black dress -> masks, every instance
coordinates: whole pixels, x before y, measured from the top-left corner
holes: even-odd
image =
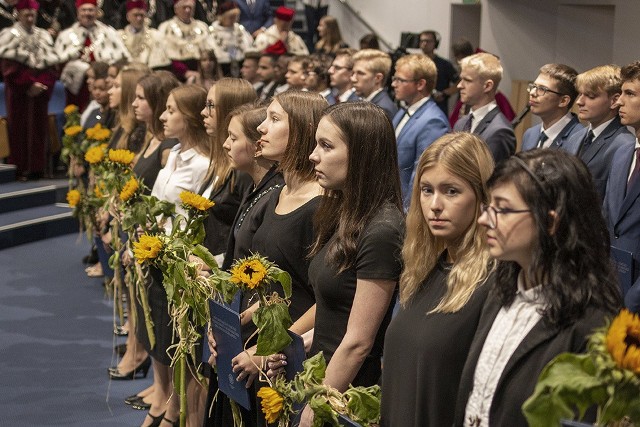
[[[253,180],[248,174],[233,170],[222,186],[213,191],[208,198],[216,204],[209,210],[209,214],[205,220],[204,224],[206,233],[203,245],[214,255],[224,253],[227,247],[227,243],[233,222],[242,201],[251,190],[253,186]]]
[[[446,264],[446,251],[411,300],[406,308],[401,307],[389,326],[385,338],[382,392],[381,425],[387,427],[403,426],[428,427],[450,426],[453,422],[456,397],[461,375],[489,288],[486,283],[478,288],[464,307],[454,313],[428,313],[437,306],[447,290],[447,280],[451,265]]]
[[[389,204],[382,207],[363,231],[359,239],[355,265],[350,269],[339,274],[336,267],[325,260],[328,247],[335,236],[314,256],[309,269],[309,277],[315,291],[316,303],[315,331],[310,354],[315,355],[321,350],[328,363],[345,335],[356,290],[357,279],[378,280],[398,280],[401,270],[401,250],[404,233],[404,215],[395,207]],[[391,319],[392,305],[391,303],[376,336],[372,349],[352,383],[355,386],[369,386],[378,382],[381,371],[380,359],[382,355],[385,331]]]
[[[320,203],[321,196],[317,196],[295,210],[286,214],[280,215],[275,212],[283,186],[271,192],[262,223],[255,233],[252,246],[252,250],[269,259],[291,275],[293,290],[289,310],[291,317],[294,322],[316,303],[313,289],[309,281],[309,261],[306,257],[314,240],[313,217]]]
[[[141,155],[138,160],[133,169],[133,171],[137,178],[143,182],[147,188],[146,195],[150,194],[158,174],[163,167],[162,163],[162,154],[165,150],[170,149],[178,143],[178,139],[166,139],[159,144],[159,146],[147,157]]]

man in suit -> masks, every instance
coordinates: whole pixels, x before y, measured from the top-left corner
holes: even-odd
[[[334,59],[329,69],[330,82],[333,92],[333,94],[337,102],[357,101],[361,99],[355,94],[351,79],[353,67],[352,57],[356,52],[356,50],[351,48],[344,48],[338,50]]]
[[[621,146],[633,146],[635,142],[635,136],[619,121],[617,101],[621,92],[620,67],[613,65],[604,65],[589,70],[577,76],[576,85],[579,94],[575,102],[579,108],[578,115],[580,120],[588,122],[588,127],[582,129],[571,136],[566,145],[569,152],[576,154],[585,162],[593,177],[596,188],[602,201],[605,192],[607,179],[611,168],[611,162],[614,154]]]
[[[453,130],[460,131],[469,131],[479,136],[487,143],[496,163],[513,155],[516,148],[516,139],[510,123],[499,110],[495,99],[495,95],[502,76],[503,70],[499,60],[496,56],[488,53],[480,53],[463,58],[461,62],[461,78],[458,84],[461,101],[470,107],[470,113],[456,122]]]
[[[385,112],[391,121],[399,109],[385,90],[385,83],[391,69],[392,62],[390,56],[386,53],[376,49],[363,49],[354,54],[353,58],[353,72],[351,78],[356,94],[364,100],[371,102],[381,107]]]
[[[269,54],[264,54],[259,58],[257,73],[259,80],[263,83],[258,93],[260,100],[269,100],[275,93],[277,86],[277,78],[275,69],[278,58],[277,56]]]
[[[539,117],[543,122],[526,130],[523,136],[522,151],[541,148],[566,149],[565,144],[571,135],[583,128],[577,117],[569,112],[577,96],[577,91],[575,87],[575,79],[578,73],[572,68],[563,64],[547,64],[542,67],[536,80],[528,86],[529,96],[529,103],[532,113]]]
[[[319,53],[310,55],[308,59],[307,74],[305,81],[305,89],[309,91],[318,93],[326,99],[329,105],[333,105],[337,102],[330,88],[329,68],[331,65],[332,58],[325,54],[317,54]]]
[[[416,166],[423,151],[437,139],[450,131],[447,117],[437,105],[430,95],[435,85],[437,71],[434,62],[426,56],[421,54],[412,54],[401,57],[396,63],[392,85],[395,91],[396,100],[402,102],[405,107],[398,112],[393,120],[397,140],[398,156],[404,210],[408,210]]]
[[[631,145],[624,145],[617,150],[613,156],[612,164],[607,184],[603,207],[604,213],[610,233],[612,246],[633,253],[633,271],[632,284],[628,290],[623,283],[623,292],[625,299],[625,305],[633,312],[640,313],[640,144],[638,140],[640,133],[640,61],[636,61],[621,68],[622,91],[616,104],[619,109],[620,122],[624,126],[631,126],[635,132],[635,143]]]
[[[273,20],[269,0],[237,0],[236,2],[241,11],[239,21],[240,24],[244,26],[247,31],[252,34],[254,39],[273,24]]]

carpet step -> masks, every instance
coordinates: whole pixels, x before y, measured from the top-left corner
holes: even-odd
[[[0,164],[0,183],[6,183],[15,181],[16,177],[16,167],[13,165],[4,164]]]
[[[35,207],[0,214],[0,249],[16,246],[26,243],[71,233],[78,232],[79,229],[78,220],[72,216],[72,210],[68,205],[60,203]]]
[[[38,180],[40,181],[18,182],[13,182],[0,185],[0,213],[5,213],[13,211],[52,204],[65,202],[68,188],[68,180]]]

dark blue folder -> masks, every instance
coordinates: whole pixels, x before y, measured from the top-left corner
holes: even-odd
[[[611,245],[611,257],[614,262],[615,267],[618,274],[619,283],[621,287],[622,295],[624,296],[634,283],[634,279],[633,274],[634,270],[633,259],[633,254],[630,252]]]
[[[213,300],[209,300],[213,335],[216,341],[216,348],[218,355],[216,359],[217,366],[218,384],[220,390],[231,399],[246,409],[251,410],[249,395],[246,385],[246,379],[241,381],[236,380],[237,374],[232,371],[231,360],[244,350],[241,333],[240,317],[239,313],[228,305]]]
[[[361,425],[353,421],[347,417],[343,415],[339,414],[338,416],[338,420],[340,425],[346,427],[361,427]]]

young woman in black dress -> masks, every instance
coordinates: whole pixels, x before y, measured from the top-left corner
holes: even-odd
[[[383,110],[368,102],[335,104],[326,110],[316,132],[316,146],[309,158],[313,163],[316,179],[326,192],[315,218],[316,235],[310,256],[309,279],[314,289],[316,302],[313,341],[310,355],[322,351],[328,363],[324,383],[344,392],[349,384],[367,386],[373,385],[379,380],[384,333],[391,318],[392,304],[401,268],[400,250],[404,233],[404,226],[394,131]],[[311,426],[314,413],[307,406],[303,412],[300,426]]]
[[[451,426],[456,396],[462,371],[489,287],[486,283],[492,267],[485,244],[486,230],[476,222],[481,213],[481,205],[488,202],[486,183],[493,170],[492,156],[485,143],[475,135],[468,133],[452,133],[440,138],[427,148],[420,158],[414,183],[411,202],[407,215],[407,234],[403,247],[404,268],[400,280],[400,308],[390,324],[385,337],[382,391],[381,425],[387,427],[428,427]]]
[[[530,395],[544,366],[557,355],[564,352],[584,352],[590,334],[621,307],[621,296],[610,258],[609,234],[600,210],[601,204],[589,171],[580,159],[562,151],[544,149],[520,153],[498,164],[488,183],[490,191],[490,204],[484,206],[479,223],[487,229],[487,242],[490,255],[498,261],[494,283],[484,308],[462,374],[455,414],[454,426],[527,426],[521,407]]]
[[[313,165],[308,158],[315,146],[315,131],[323,110],[329,105],[319,94],[297,91],[287,91],[275,97],[267,109],[267,118],[257,127],[261,135],[259,143],[261,156],[273,162],[278,162],[284,177],[285,185],[272,191],[266,204],[264,217],[252,240],[251,250],[265,256],[291,275],[293,290],[289,309],[293,322],[299,321],[300,329],[291,328],[293,332],[302,333],[312,328],[313,313],[308,311],[315,303],[314,293],[308,279],[308,250],[314,240],[313,216],[320,202],[322,187],[316,182]],[[253,356],[255,346],[233,358],[233,369],[240,379],[249,378],[248,387],[252,384],[258,373],[257,367],[262,363],[262,358]],[[251,315],[257,304],[243,312],[242,319],[243,325],[251,322]],[[305,320],[298,320],[306,313]]]

